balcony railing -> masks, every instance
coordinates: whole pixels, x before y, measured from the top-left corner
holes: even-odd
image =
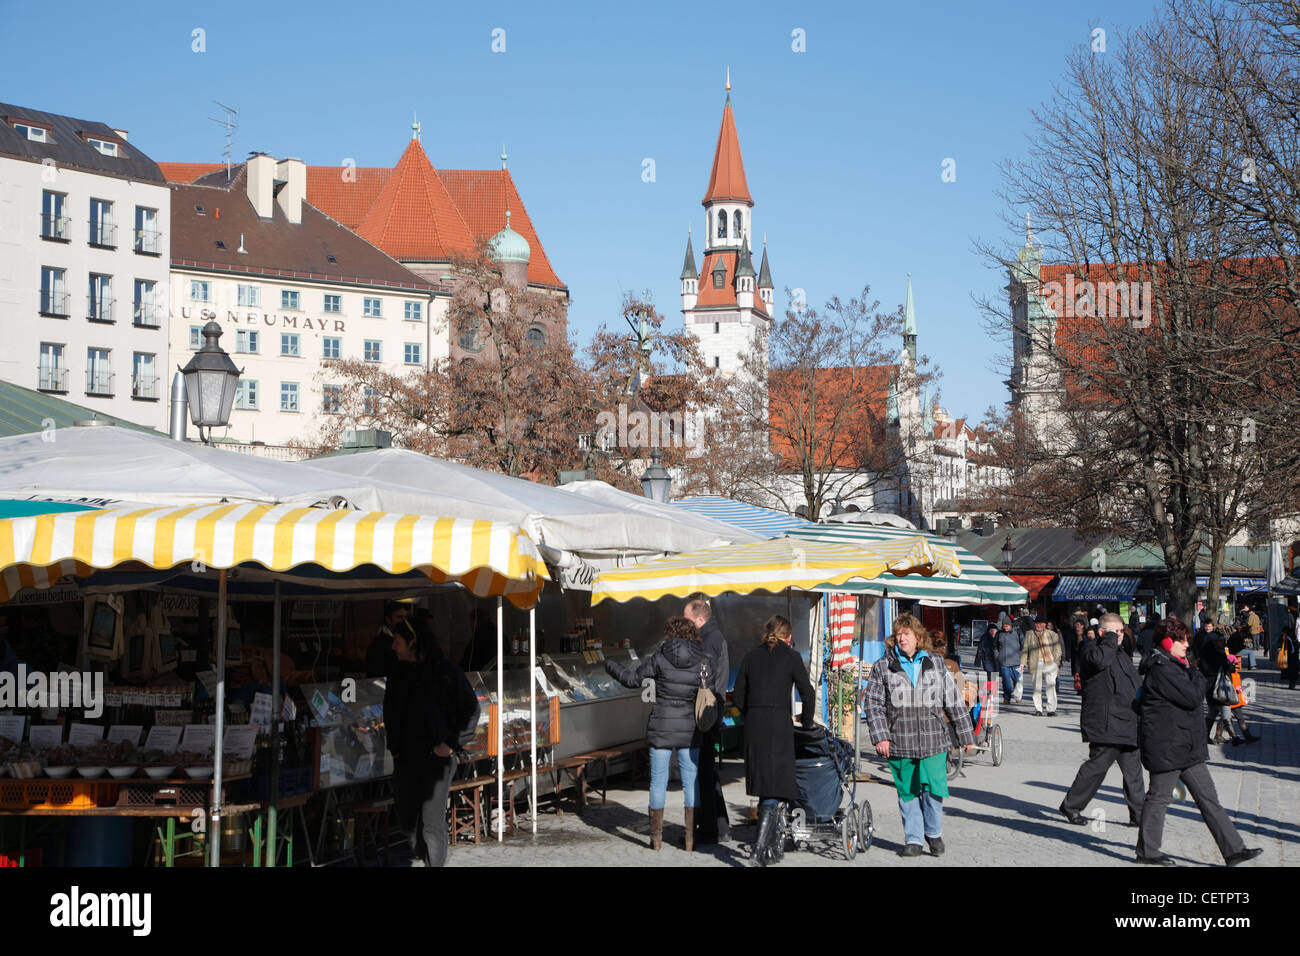
[[[51,240],[70,241],[70,217],[50,214],[42,214],[42,238]]]
[[[92,220],[89,223],[90,236],[89,243],[94,246],[116,248],[117,226],[110,222]]]
[[[41,365],[38,369],[38,390],[56,392],[68,392],[68,369],[62,367]]]
[[[110,297],[91,298],[88,303],[87,319],[94,322],[109,323],[114,322],[114,299]]]
[[[134,251],[139,254],[152,255],[159,255],[161,251],[160,233],[155,229],[144,229],[136,228],[134,232]]]
[[[154,329],[161,327],[163,319],[163,311],[161,307],[153,303],[136,301],[133,307],[133,326]]]
[[[86,395],[113,396],[113,389],[114,373],[93,369],[86,372]]]
[[[158,376],[152,375],[134,375],[132,381],[132,399],[158,400]]]
[[[40,304],[40,313],[47,315],[65,317],[69,316],[68,305],[68,294],[64,292],[52,292],[42,290]]]

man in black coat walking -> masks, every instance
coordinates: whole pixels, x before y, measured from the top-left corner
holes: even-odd
[[[729,818],[718,774],[720,758],[721,718],[702,737],[698,773],[700,797],[699,813],[695,817],[695,843],[703,845],[725,842],[729,837]],[[687,603],[684,614],[696,627],[699,632],[708,661],[712,689],[718,701],[719,713],[723,708],[730,679],[730,669],[728,647],[707,600],[697,597]]]
[[[1130,657],[1120,651],[1120,635],[1123,625],[1118,614],[1108,613],[1100,621],[1101,635],[1094,640],[1083,640],[1076,650],[1076,670],[1082,681],[1081,733],[1084,741],[1089,743],[1089,758],[1080,768],[1072,785],[1059,809],[1073,825],[1084,825],[1087,821],[1082,812],[1099,789],[1111,765],[1118,761],[1122,774],[1130,826],[1136,826],[1140,819],[1145,790],[1138,744],[1138,716],[1136,702],[1140,680]]]

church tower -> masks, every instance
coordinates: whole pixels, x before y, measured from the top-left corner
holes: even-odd
[[[773,306],[773,286],[765,242],[760,270],[756,274],[753,263],[752,198],[749,194],[730,95],[731,86],[728,72],[724,108],[707,189],[702,202],[705,212],[704,251],[702,264],[697,270],[692,238],[689,234],[681,280],[684,327],[696,338],[708,364],[726,376],[734,376],[743,366],[742,355],[758,347],[765,356],[767,331]]]

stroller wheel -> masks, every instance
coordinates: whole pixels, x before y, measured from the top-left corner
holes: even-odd
[[[1001,729],[999,725],[994,725],[991,730],[990,737],[990,746],[993,766],[1000,766],[1003,758],[1003,739]]]
[[[856,806],[851,803],[841,818],[842,844],[846,859],[851,861],[856,857],[859,846],[859,820]]]
[[[859,848],[860,852],[865,852],[870,848],[874,834],[874,827],[872,811],[869,802],[865,801],[858,806]]]

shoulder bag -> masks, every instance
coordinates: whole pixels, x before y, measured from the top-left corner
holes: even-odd
[[[718,716],[718,705],[716,696],[709,686],[709,680],[708,661],[707,656],[701,665],[700,676],[700,684],[697,690],[695,705],[695,720],[697,728],[702,732],[709,732],[717,722]]]
[[[1212,698],[1216,704],[1233,706],[1239,703],[1239,697],[1230,675],[1227,669],[1222,669],[1219,673],[1214,688]]]

